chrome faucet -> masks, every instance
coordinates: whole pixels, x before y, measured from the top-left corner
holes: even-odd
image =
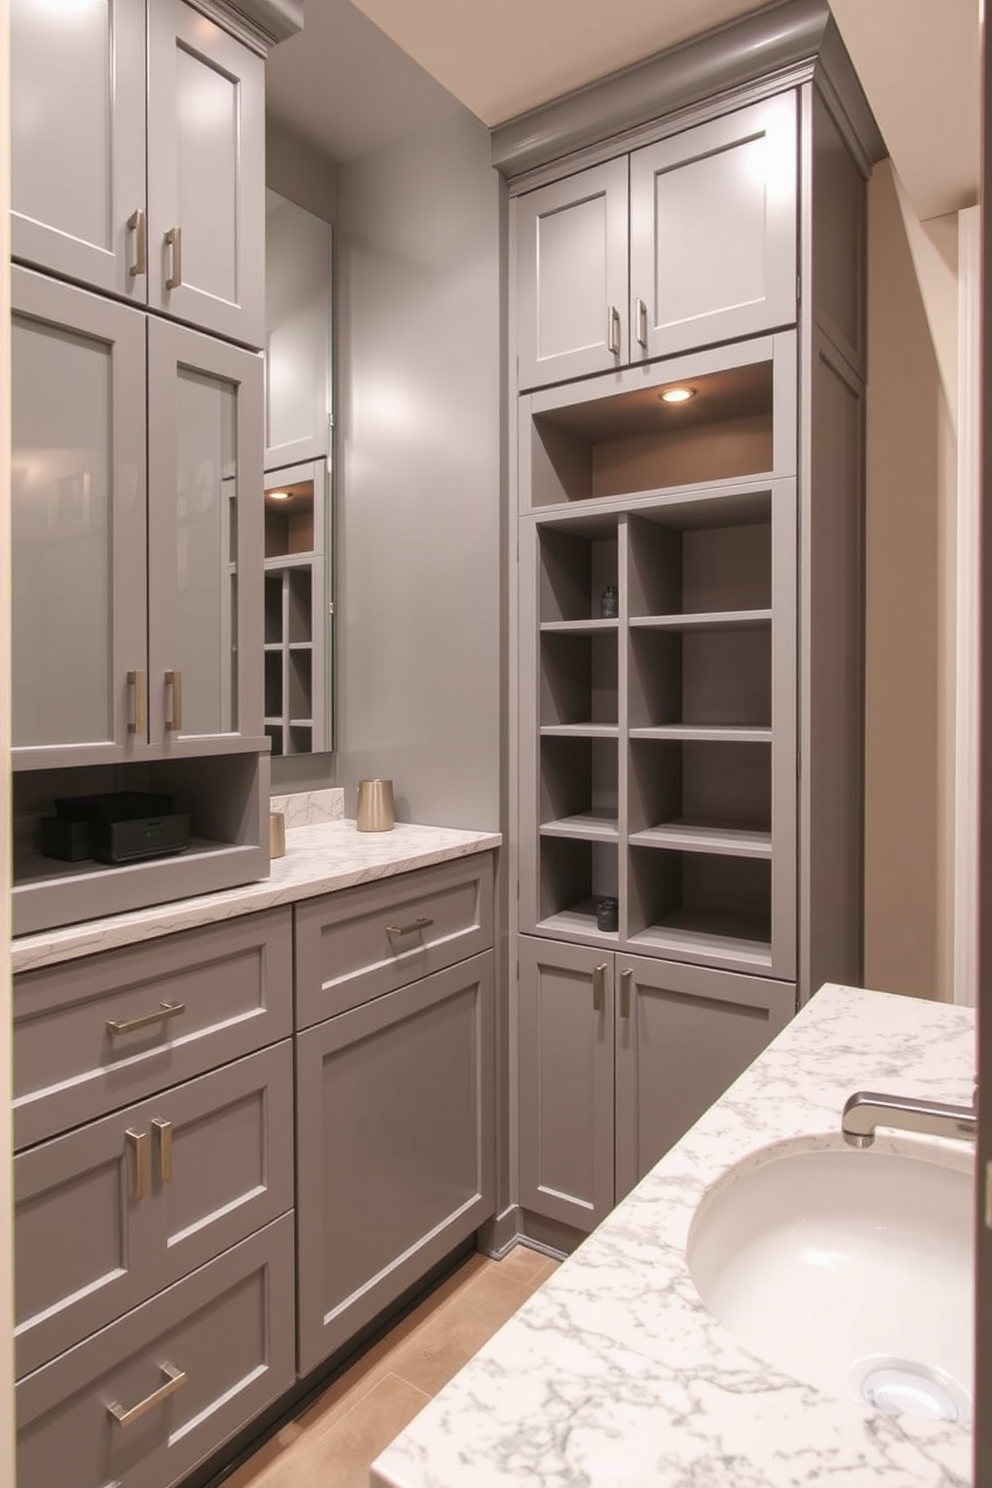
[[[841,1129],[844,1140],[853,1147],[866,1148],[873,1143],[877,1128],[890,1127],[912,1132],[958,1139],[975,1139],[977,1135],[977,1120],[975,1102],[968,1106],[861,1091],[852,1094],[844,1104]]]

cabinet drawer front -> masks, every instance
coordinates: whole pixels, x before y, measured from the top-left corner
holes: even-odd
[[[287,1215],[19,1383],[16,1393],[18,1482],[21,1488],[51,1488],[72,1483],[72,1488],[106,1488],[113,1482],[132,1488],[164,1488],[180,1479],[293,1383],[293,1223]],[[109,1409],[113,1402],[129,1413],[145,1401],[148,1409],[123,1425]],[[168,1391],[171,1371],[180,1371],[186,1378]]]
[[[18,1376],[28,1373],[292,1207],[292,1045],[286,1041],[20,1154],[15,1161],[15,1344]]]
[[[24,1147],[287,1036],[291,1030],[292,935],[289,908],[244,917],[104,955],[88,957],[14,978],[14,1147]]]
[[[375,884],[335,893],[296,907],[297,1027],[307,1027],[486,949],[493,944],[492,857],[486,854],[429,867]]]
[[[493,952],[488,952],[306,1031],[297,1039],[297,1113],[299,1140],[298,1238],[301,1375],[344,1344],[495,1212]]]

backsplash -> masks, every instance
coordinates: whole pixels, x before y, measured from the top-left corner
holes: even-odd
[[[344,788],[338,787],[313,791],[271,796],[270,807],[272,812],[284,813],[287,828],[294,828],[343,819],[345,814],[344,807]]]

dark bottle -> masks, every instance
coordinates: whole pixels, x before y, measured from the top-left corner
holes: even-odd
[[[617,586],[610,584],[604,590],[601,597],[601,614],[603,618],[617,618],[619,613],[618,596]]]

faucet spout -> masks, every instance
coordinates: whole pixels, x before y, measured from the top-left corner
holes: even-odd
[[[858,1148],[871,1146],[878,1127],[890,1127],[905,1131],[949,1138],[975,1140],[977,1133],[977,1120],[974,1106],[957,1105],[924,1099],[920,1100],[862,1090],[851,1095],[844,1105],[841,1126],[842,1136],[848,1144]]]

